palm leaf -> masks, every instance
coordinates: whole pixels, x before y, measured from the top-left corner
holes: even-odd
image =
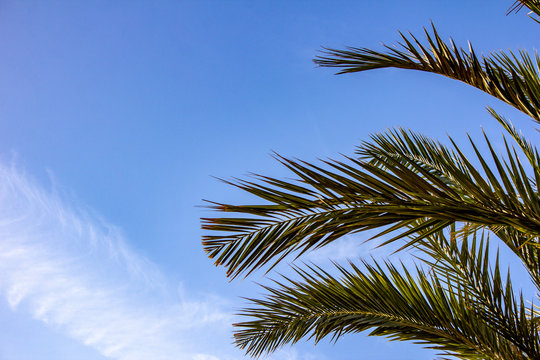
[[[532,19],[538,23],[540,23],[538,16],[540,16],[540,1],[536,0],[518,0],[510,7],[507,13],[508,14],[512,13],[513,12],[518,12],[524,7],[526,7],[532,12],[528,14]],[[537,17],[530,16],[533,12]]]
[[[362,269],[351,262],[349,268],[335,265],[336,277],[316,266],[308,266],[308,270],[294,269],[300,280],[283,279],[265,287],[267,294],[264,299],[250,299],[251,305],[239,314],[249,319],[236,324],[235,343],[250,355],[257,356],[307,337],[317,342],[325,338],[336,340],[344,334],[369,331],[371,335],[416,342],[439,351],[440,355],[468,359],[540,359],[539,311],[535,304],[526,305],[522,294],[514,290],[509,269],[505,277],[501,272],[498,252],[490,255],[489,235],[495,235],[518,256],[528,271],[533,284],[540,290],[540,157],[537,149],[505,118],[488,107],[489,112],[503,127],[517,144],[517,149],[503,138],[504,154],[498,154],[489,139],[484,135],[488,156],[482,155],[477,144],[469,138],[473,156],[468,156],[450,137],[451,148],[422,135],[399,129],[374,135],[357,149],[358,158],[346,158],[342,161],[328,160],[313,164],[276,155],[277,159],[296,176],[296,180],[284,180],[257,175],[251,180],[234,179],[226,182],[253,195],[259,201],[249,205],[234,205],[211,202],[208,207],[224,215],[203,219],[203,228],[211,233],[203,237],[204,249],[217,265],[225,265],[228,276],[236,277],[266,266],[270,269],[292,253],[298,257],[310,250],[325,246],[346,234],[375,229],[387,239],[383,244],[406,238],[403,248],[414,249],[421,262],[412,272],[401,266],[362,263]],[[540,122],[540,56],[536,53],[532,56],[525,52],[499,52],[479,57],[470,44],[468,49],[458,48],[452,40],[444,42],[433,25],[431,33],[425,30],[425,45],[412,34],[402,35],[397,47],[385,46],[383,52],[364,48],[328,49],[314,61],[321,66],[340,68],[338,74],[393,67],[434,73],[467,83],[507,103]],[[530,9],[529,17],[540,23],[540,0],[517,0],[507,13]]]
[[[325,49],[322,56],[318,56],[313,62],[324,67],[336,67],[341,69],[338,74],[349,73],[389,67],[424,71],[438,74],[467,83],[511,105],[540,122],[540,75],[538,71],[540,61],[536,53],[534,60],[524,51],[520,51],[518,56],[511,52],[507,53],[501,52],[494,54],[490,57],[478,56],[470,44],[468,50],[457,47],[453,40],[448,44],[443,41],[432,24],[432,34],[425,30],[427,45],[423,45],[413,34],[407,36],[400,33],[402,41],[395,47],[384,45],[385,51],[377,51],[366,48],[349,47],[345,50]]]
[[[349,269],[337,266],[341,277],[337,278],[318,268],[305,271],[297,269],[298,281],[286,279],[286,284],[277,281],[274,287],[264,287],[268,293],[265,299],[251,299],[252,306],[243,310],[240,315],[250,318],[234,325],[239,329],[235,334],[236,344],[250,355],[255,356],[270,352],[287,343],[295,343],[303,338],[313,338],[316,343],[326,337],[336,340],[344,334],[370,331],[370,335],[387,337],[392,340],[412,341],[440,351],[442,355],[450,355],[466,359],[526,359],[539,357],[538,346],[524,348],[521,343],[502,336],[499,329],[486,322],[482,312],[473,307],[467,294],[446,290],[444,284],[434,275],[429,276],[417,268],[414,275],[404,268],[399,269],[389,264],[382,266],[377,264],[371,265],[363,262],[364,270],[351,263]],[[519,324],[525,322],[524,328],[532,330],[527,317],[521,318],[519,313],[511,313]]]
[[[443,181],[448,178],[456,179],[455,173],[467,173],[466,167],[460,165],[461,161],[457,158],[452,162],[441,162],[439,155],[440,152],[447,154],[446,158],[451,158],[448,151],[439,144],[424,137],[412,134],[412,138],[402,131],[404,135],[400,136],[396,134],[372,136],[373,144],[367,143],[357,153],[363,157],[370,158],[372,163],[382,166],[387,163],[374,160],[380,158],[386,159],[391,158],[398,159],[404,164],[414,164],[422,169],[424,173],[429,172],[430,176],[435,176]],[[492,113],[512,136],[518,144],[529,161],[534,174],[535,181],[528,179],[521,165],[519,171],[516,164],[519,160],[516,152],[507,145],[507,150],[509,161],[517,175],[506,176],[514,179],[520,176],[524,181],[513,181],[513,185],[509,185],[509,190],[514,186],[519,189],[516,200],[523,199],[533,205],[528,209],[532,212],[538,212],[537,191],[537,184],[540,178],[540,166],[538,152],[535,147],[522,136],[517,131],[509,121],[503,118],[490,109]],[[491,226],[491,228],[503,241],[523,262],[537,287],[540,288],[540,239],[532,234],[527,235],[509,226],[505,227]],[[447,182],[451,188],[454,181]],[[469,175],[467,181],[473,181]],[[457,183],[464,183],[457,178]],[[525,187],[530,190],[524,192]],[[455,190],[460,192],[459,188]]]
[[[448,238],[442,231],[423,239],[416,247],[426,256],[421,258],[449,290],[457,289],[466,294],[473,307],[478,310],[479,315],[505,338],[510,340],[524,352],[531,351],[525,349],[535,349],[534,353],[539,351],[539,335],[537,330],[536,321],[529,320],[536,316],[532,309],[527,309],[520,293],[519,300],[516,300],[509,272],[504,282],[500,271],[498,250],[494,260],[489,253],[489,234],[482,232],[481,236],[477,236],[477,230],[472,230],[466,226],[459,232],[453,225]],[[540,283],[538,276],[531,276],[537,287]],[[536,262],[536,270],[540,263]]]
[[[536,183],[540,183],[540,156],[536,147],[528,140],[524,137],[522,133],[517,130],[511,122],[502,116],[497,113],[492,107],[488,107],[488,111],[503,127],[512,137],[521,149],[524,154],[528,160],[534,172],[535,179]]]
[[[524,235],[522,247],[537,246],[540,233],[540,202],[536,183],[526,176],[526,170],[511,147],[507,148],[507,162],[501,161],[486,138],[494,165],[489,165],[471,140],[478,164],[473,164],[455,144],[452,150],[420,135],[397,130],[372,137],[372,142],[364,143],[358,150],[362,160],[349,158],[347,162],[326,161],[320,166],[278,157],[281,162],[299,177],[299,183],[258,176],[258,181],[235,181],[235,185],[264,201],[255,205],[212,204],[213,209],[233,216],[203,219],[203,228],[215,233],[203,237],[203,245],[209,256],[228,268],[227,274],[234,277],[243,272],[250,272],[269,263],[274,265],[289,254],[296,252],[298,256],[309,250],[324,246],[346,234],[373,229],[383,229],[379,235],[395,234],[388,242],[409,236],[411,244],[458,221],[470,222],[495,229],[512,228]]]

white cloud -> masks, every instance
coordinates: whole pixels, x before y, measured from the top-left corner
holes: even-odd
[[[45,190],[13,167],[0,164],[0,292],[14,311],[22,311],[97,350],[106,357],[122,360],[153,359],[173,359],[216,360],[223,354],[211,354],[196,341],[198,336],[216,333],[228,340],[231,315],[219,308],[215,299],[193,299],[185,289],[180,297],[154,264],[132,250],[126,243],[120,230],[86,210],[70,205],[57,194]]]
[[[366,240],[371,238],[374,234],[374,232],[367,231],[361,233],[345,235],[339,239],[323,247],[313,251],[307,254],[306,260],[317,263],[329,260],[340,262],[349,259],[354,261],[361,258],[376,257],[385,257],[391,254],[396,249],[391,247],[377,247],[385,241],[381,238],[371,240],[366,242]]]
[[[272,358],[274,360],[327,360],[327,357],[318,353],[306,351],[301,352],[294,348],[290,347],[286,347],[277,351]]]

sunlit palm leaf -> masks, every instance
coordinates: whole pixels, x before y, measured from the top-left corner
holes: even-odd
[[[433,234],[419,242],[416,246],[425,256],[421,258],[448,289],[456,293],[466,294],[468,299],[481,317],[505,338],[510,340],[524,352],[532,352],[539,353],[540,338],[537,329],[536,321],[529,320],[536,314],[526,307],[521,296],[516,300],[509,271],[505,280],[500,271],[498,250],[495,258],[490,257],[488,235],[482,231],[482,235],[477,238],[477,231],[469,231],[467,225],[459,232],[453,225],[448,237],[442,232]],[[534,273],[531,280],[537,287],[540,283],[540,278]],[[539,263],[535,262],[537,271]]]
[[[319,341],[326,337],[336,340],[345,333],[366,331],[395,340],[410,340],[441,351],[441,355],[469,359],[540,359],[540,315],[535,304],[526,305],[522,295],[514,291],[510,275],[502,276],[498,256],[490,255],[488,234],[495,235],[518,256],[529,273],[532,282],[540,291],[540,157],[537,149],[506,119],[489,107],[489,112],[504,128],[518,145],[517,150],[504,139],[504,155],[497,154],[491,142],[485,137],[489,157],[484,157],[471,139],[473,157],[468,158],[451,138],[452,148],[423,136],[402,129],[374,135],[357,149],[358,158],[323,161],[318,165],[276,156],[297,177],[296,181],[257,176],[253,181],[237,180],[227,182],[255,196],[259,201],[252,205],[230,205],[211,202],[210,208],[226,214],[221,217],[203,219],[203,228],[212,232],[202,238],[205,251],[233,277],[251,272],[266,265],[274,266],[289,254],[301,255],[307,251],[326,245],[346,234],[378,228],[378,236],[389,236],[384,244],[406,238],[404,247],[417,249],[422,265],[411,273],[405,268],[363,263],[363,270],[351,263],[349,269],[336,265],[338,278],[314,266],[308,271],[296,269],[299,281],[286,279],[266,288],[268,295],[263,299],[251,299],[252,306],[241,312],[249,319],[237,324],[236,343],[249,354],[257,356],[306,337]],[[391,67],[431,72],[462,81],[498,98],[540,122],[540,58],[537,54],[500,52],[478,57],[471,46],[466,50],[441,40],[434,26],[424,46],[415,36],[401,34],[402,42],[380,51],[363,48],[329,49],[314,61],[319,65],[340,68],[339,74]],[[540,23],[540,0],[519,0],[509,9],[509,13],[528,7],[531,18]]]
[[[386,134],[373,136],[373,141],[362,145],[358,151],[364,160],[351,159],[347,162],[325,161],[323,167],[298,161],[279,158],[299,179],[298,183],[263,177],[254,182],[236,181],[235,185],[265,201],[255,205],[236,205],[216,204],[210,207],[221,212],[231,213],[231,217],[203,219],[203,228],[220,233],[213,235],[206,235],[203,240],[204,247],[209,256],[228,268],[228,275],[235,276],[245,271],[249,272],[270,262],[275,264],[293,251],[298,254],[327,244],[349,233],[387,227],[381,234],[398,232],[390,241],[405,237],[412,237],[412,243],[457,221],[465,221],[496,229],[510,227],[526,235],[527,246],[538,246],[536,238],[540,233],[540,203],[536,183],[527,177],[525,169],[511,148],[507,147],[507,163],[500,160],[486,138],[494,166],[481,156],[475,144],[471,141],[478,164],[472,164],[456,145],[452,150],[422,136],[402,131],[391,131]],[[420,226],[409,227],[420,219],[426,219]]]
[[[512,5],[508,11],[508,13],[515,12],[519,12],[523,7],[527,7],[530,11],[536,15],[536,17],[531,16],[531,14],[529,14],[530,17],[537,22],[540,23],[538,16],[540,16],[540,1],[536,0],[518,0]]]
[[[363,270],[351,263],[351,269],[337,267],[342,277],[337,278],[320,269],[313,269],[309,272],[297,270],[300,281],[287,280],[287,285],[277,282],[275,287],[266,287],[268,294],[264,300],[251,299],[253,306],[242,311],[241,315],[248,317],[248,321],[235,324],[239,329],[235,335],[236,344],[254,357],[272,351],[283,344],[296,342],[303,338],[313,338],[316,342],[326,337],[336,340],[344,334],[371,330],[370,335],[385,336],[393,340],[410,340],[438,350],[444,354],[469,359],[526,359],[539,357],[537,346],[526,348],[501,335],[499,330],[485,321],[482,311],[474,308],[468,294],[445,290],[445,285],[435,276],[429,276],[419,269],[413,274],[403,268],[399,269],[387,263],[385,267],[364,263]],[[512,313],[520,324],[524,320],[530,331],[527,319],[521,319],[518,314]]]
[[[442,40],[433,25],[432,35],[426,30],[427,45],[423,45],[413,34],[407,36],[400,33],[402,40],[397,47],[385,46],[385,51],[376,51],[371,49],[350,47],[345,50],[326,49],[323,56],[318,57],[313,61],[320,66],[341,68],[338,74],[348,73],[389,67],[424,71],[438,74],[462,81],[498,98],[523,112],[540,122],[540,77],[539,68],[540,60],[536,54],[534,60],[525,52],[521,50],[519,57],[510,51],[508,54],[501,52],[494,54],[490,57],[478,56],[470,45],[468,50],[458,48],[451,39],[449,45]]]
[[[509,227],[495,230],[496,235],[520,258],[531,277],[533,283],[540,292],[540,246],[530,246],[529,244],[540,244],[540,238],[527,236]]]
[[[527,158],[532,167],[534,173],[536,184],[540,183],[540,156],[538,151],[536,147],[519,132],[510,121],[505,118],[497,113],[494,109],[488,107],[489,112],[503,127],[512,137],[521,149]]]

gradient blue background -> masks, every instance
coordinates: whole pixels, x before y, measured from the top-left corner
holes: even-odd
[[[483,108],[491,104],[526,132],[532,133],[532,123],[506,105],[460,83],[430,74],[392,70],[386,70],[335,77],[330,69],[319,69],[310,61],[322,46],[341,48],[348,45],[380,48],[380,42],[391,44],[398,39],[398,30],[419,34],[433,20],[443,38],[453,37],[463,47],[470,39],[478,52],[520,48],[531,49],[537,45],[539,27],[524,14],[504,16],[512,1],[224,1],[5,1],[0,2],[0,159],[15,162],[43,184],[49,184],[51,175],[56,185],[122,229],[131,247],[157,264],[171,282],[180,281],[186,289],[213,293],[231,300],[231,312],[243,304],[239,296],[253,296],[261,291],[252,285],[252,280],[261,280],[262,272],[247,280],[229,283],[222,269],[213,267],[202,251],[199,217],[211,215],[200,207],[203,198],[225,202],[242,202],[249,197],[211,177],[242,176],[250,172],[279,176],[287,174],[269,155],[271,151],[308,160],[353,153],[355,147],[371,133],[401,125],[444,140],[448,133],[463,143],[466,131],[479,140],[482,128],[498,139],[501,131]],[[0,303],[0,360],[49,359],[103,359],[102,355],[49,326],[33,319],[22,311],[12,311],[2,299]],[[328,359],[432,359],[434,353],[412,344],[388,343],[385,339],[354,335],[331,346],[324,341],[314,349],[311,342],[296,348]],[[229,347],[224,352],[242,355]]]

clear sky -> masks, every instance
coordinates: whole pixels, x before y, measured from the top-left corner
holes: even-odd
[[[464,47],[470,39],[478,52],[522,48],[533,50],[540,28],[523,14],[504,16],[512,1],[271,1],[5,1],[0,2],[0,360],[188,359],[192,360],[243,359],[243,354],[233,348],[231,324],[243,302],[240,296],[252,297],[261,292],[252,281],[265,281],[259,272],[248,280],[228,282],[222,268],[215,268],[202,252],[199,217],[211,215],[200,207],[202,199],[238,203],[250,198],[212,178],[239,176],[254,172],[283,177],[288,174],[269,156],[271,151],[308,160],[352,154],[355,146],[374,132],[401,125],[444,140],[448,133],[463,143],[466,131],[479,140],[482,128],[500,140],[500,130],[483,108],[489,103],[528,133],[533,124],[508,107],[465,85],[428,74],[389,70],[335,77],[329,69],[319,69],[310,61],[321,47],[357,46],[380,47],[380,42],[393,43],[399,30],[419,33],[433,21],[444,39],[451,36]],[[415,345],[359,335],[345,337],[335,345],[324,341],[315,347],[309,342],[286,348],[270,358],[286,360],[365,359],[433,359],[433,353]],[[347,238],[309,258],[324,265],[329,257],[338,261],[368,255],[369,245],[360,246],[361,238]]]

